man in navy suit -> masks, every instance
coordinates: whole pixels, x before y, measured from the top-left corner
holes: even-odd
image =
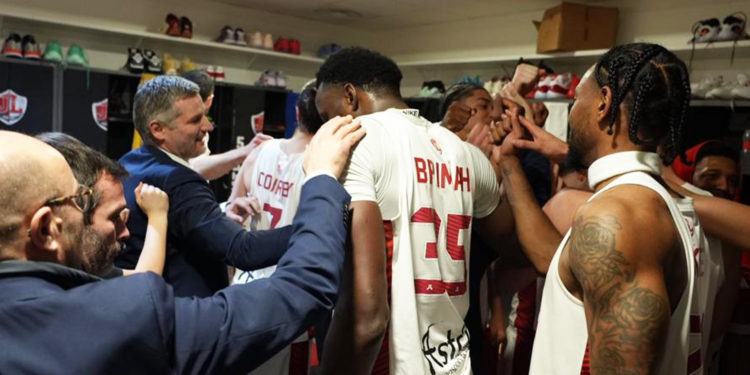
[[[131,234],[126,243],[126,250],[118,256],[116,263],[121,268],[134,268],[138,260],[146,232],[147,217],[136,204],[134,190],[140,181],[158,187],[169,195],[167,254],[163,276],[172,285],[176,296],[209,296],[228,285],[227,264],[243,269],[257,269],[276,264],[286,250],[292,228],[288,227],[266,232],[246,232],[222,213],[206,180],[191,168],[188,160],[205,152],[204,136],[214,128],[205,116],[205,109],[196,84],[180,77],[160,76],[147,82],[137,91],[134,101],[134,124],[145,145],[128,153],[119,160],[131,176],[123,181],[127,205],[131,212],[128,227]],[[241,206],[230,205],[230,211]]]
[[[351,148],[365,133],[349,118],[335,118],[324,125],[310,144],[304,163],[309,178],[303,184],[298,212],[293,224],[286,254],[281,257],[275,275],[250,284],[228,287],[208,298],[179,298],[162,278],[152,273],[102,280],[88,272],[94,255],[83,237],[85,217],[92,208],[91,189],[78,184],[61,154],[40,141],[19,133],[0,131],[0,348],[0,367],[5,374],[240,374],[249,372],[290,342],[314,322],[331,313],[340,282],[347,232],[346,211],[350,197],[336,180],[341,173]]]

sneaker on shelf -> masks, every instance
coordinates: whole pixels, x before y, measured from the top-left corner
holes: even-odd
[[[261,32],[257,31],[255,32],[249,36],[249,43],[252,47],[257,48],[263,48],[263,36]]]
[[[540,79],[538,83],[537,88],[534,94],[534,99],[547,99],[549,91],[551,88],[556,77],[556,75],[552,74],[548,74]]]
[[[572,82],[572,73],[565,73],[563,74],[558,74],[552,81],[547,92],[546,99],[564,99],[568,97],[568,93]]]
[[[745,28],[746,24],[746,18],[745,14],[741,12],[737,12],[724,18],[721,28],[716,37],[716,41],[734,41],[748,38]]]
[[[161,59],[154,51],[147,49],[143,49],[143,56],[145,59],[145,68],[148,73],[161,74],[163,69],[163,64]]]
[[[237,28],[235,29],[234,38],[234,44],[241,45],[247,45],[246,35],[243,28]]]
[[[718,34],[721,28],[721,22],[716,18],[712,18],[710,19],[702,20],[695,23],[692,28],[692,34],[693,36],[689,42],[690,43],[707,43],[715,41]]]
[[[213,79],[215,79],[216,69],[216,67],[212,65],[210,65],[206,67],[206,71],[207,75]]]
[[[183,16],[181,19],[180,24],[180,36],[184,38],[188,38],[188,39],[192,38],[193,32],[193,25],[191,21],[188,17]]]
[[[279,37],[274,44],[273,49],[274,51],[279,52],[289,52],[289,42],[286,38],[280,37]]]
[[[189,57],[184,57],[181,62],[180,65],[180,69],[177,73],[183,74],[196,69],[196,65],[194,62],[193,63]]]
[[[68,64],[84,66],[88,66],[89,64],[88,60],[86,56],[83,48],[75,44],[74,44],[69,47],[66,59],[66,61]]]
[[[750,99],[750,81],[747,75],[743,74],[738,74],[737,82],[737,86],[732,89],[730,93],[733,99]]]
[[[174,58],[169,54],[165,52],[163,59],[163,70],[166,75],[177,75],[180,68],[180,64],[178,60]]]
[[[175,14],[169,13],[166,17],[165,21],[166,23],[165,34],[171,36],[175,36],[177,37],[181,36],[181,29],[180,20]]]
[[[221,66],[217,66],[215,67],[214,76],[214,80],[218,82],[224,82],[226,77],[225,73],[222,67]]]
[[[691,83],[691,96],[695,98],[705,99],[707,93],[711,90],[722,86],[723,82],[723,76],[719,75],[717,76],[709,76],[705,78],[699,82]]]
[[[300,40],[292,39],[290,40],[289,41],[289,48],[288,52],[289,52],[296,55],[300,55],[301,53],[301,45],[299,41]]]
[[[278,87],[285,88],[287,84],[287,77],[283,72],[275,71],[273,71],[276,81],[276,86]]]
[[[264,35],[263,42],[263,48],[270,49],[268,50],[273,50],[274,46],[274,43],[272,34],[268,33]]]
[[[41,60],[41,52],[39,44],[35,40],[34,36],[30,35],[25,35],[22,40],[23,59]]]
[[[705,95],[706,99],[722,99],[727,100],[733,98],[732,91],[736,88],[743,86],[743,83],[747,83],[747,76],[743,74],[739,74],[736,80],[731,80],[723,81],[721,85],[710,90]]]
[[[234,44],[235,40],[235,31],[230,26],[226,26],[222,28],[222,29],[219,36],[217,37],[217,41],[222,43],[233,44]]]
[[[46,44],[45,50],[43,54],[43,60],[53,62],[62,62],[63,56],[62,48],[58,42],[54,41],[51,41]]]
[[[21,58],[23,57],[22,44],[21,37],[15,33],[11,33],[6,39],[3,46],[2,55],[6,57],[14,57]]]
[[[275,86],[277,85],[275,72],[269,69],[262,72],[259,78],[256,83],[257,85],[264,86]]]
[[[570,87],[567,94],[567,98],[569,99],[573,99],[577,96],[576,95],[575,91],[580,82],[580,77],[576,74],[572,74],[572,79]]]
[[[145,68],[145,63],[144,56],[140,49],[130,47],[132,48],[128,48],[128,58],[126,63],[126,67],[128,71],[132,73],[139,74],[143,72]]]

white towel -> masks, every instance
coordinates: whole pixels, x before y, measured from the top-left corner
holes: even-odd
[[[547,108],[549,113],[544,126],[545,130],[562,140],[567,142],[568,126],[568,109],[569,105],[568,103],[552,102],[544,102]]]

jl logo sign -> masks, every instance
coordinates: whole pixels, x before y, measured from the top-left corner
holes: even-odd
[[[8,89],[1,93],[0,94],[0,122],[1,122],[8,126],[12,126],[21,120],[27,111],[28,102],[27,98],[16,93],[12,90]]]
[[[104,100],[97,102],[92,103],[92,112],[93,118],[97,126],[99,126],[102,130],[107,131],[108,127],[108,99],[105,98]]]

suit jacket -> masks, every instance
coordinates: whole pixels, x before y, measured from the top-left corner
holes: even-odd
[[[5,374],[246,374],[288,344],[316,321],[331,314],[340,280],[347,233],[344,210],[350,198],[340,185],[330,177],[320,175],[303,185],[301,199],[287,253],[280,259],[276,272],[269,278],[226,288],[207,298],[176,298],[172,287],[156,274],[147,273],[101,281],[94,276],[53,263],[21,261],[0,261],[0,348],[0,372]]]
[[[116,266],[124,268],[135,268],[144,242],[148,218],[136,203],[134,191],[140,181],[161,188],[169,197],[167,253],[163,275],[166,281],[172,285],[176,296],[209,296],[228,285],[227,264],[244,269],[258,269],[275,264],[286,250],[291,230],[289,226],[271,231],[247,232],[241,226],[230,220],[222,213],[208,184],[198,173],[176,162],[156,147],[145,146],[125,154],[119,161],[131,175],[124,182],[124,192],[131,214],[127,225],[131,235],[126,244],[126,249],[117,257]]]

